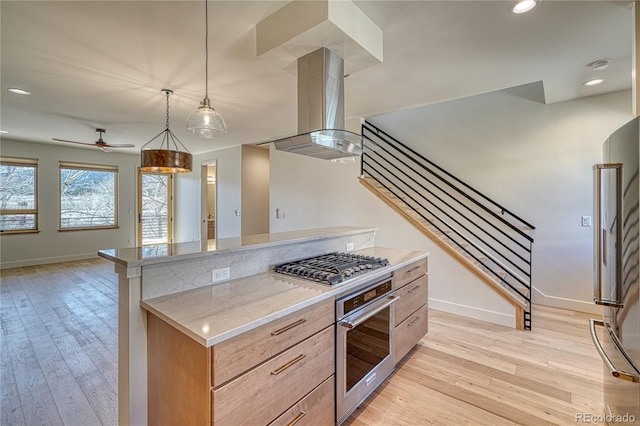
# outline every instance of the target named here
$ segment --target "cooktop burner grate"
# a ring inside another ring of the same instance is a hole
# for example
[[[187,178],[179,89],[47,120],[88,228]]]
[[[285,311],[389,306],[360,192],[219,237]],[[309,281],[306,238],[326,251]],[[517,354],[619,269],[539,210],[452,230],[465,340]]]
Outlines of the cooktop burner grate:
[[[387,259],[349,253],[341,253],[336,252],[328,254],[321,255],[282,264],[274,266],[274,271],[280,273],[327,284],[334,285],[359,275],[365,274],[374,270],[388,265],[389,263]]]

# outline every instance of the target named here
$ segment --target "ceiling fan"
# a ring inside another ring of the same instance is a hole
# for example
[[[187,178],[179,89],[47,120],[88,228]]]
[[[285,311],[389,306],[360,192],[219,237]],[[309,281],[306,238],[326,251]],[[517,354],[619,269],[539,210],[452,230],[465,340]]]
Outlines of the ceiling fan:
[[[70,143],[92,146],[98,147],[100,149],[105,152],[111,152],[110,148],[130,148],[136,146],[132,144],[111,144],[104,141],[102,135],[107,131],[103,129],[97,128],[95,132],[100,134],[98,140],[93,143],[81,142],[74,141],[54,138],[51,138],[55,141]]]

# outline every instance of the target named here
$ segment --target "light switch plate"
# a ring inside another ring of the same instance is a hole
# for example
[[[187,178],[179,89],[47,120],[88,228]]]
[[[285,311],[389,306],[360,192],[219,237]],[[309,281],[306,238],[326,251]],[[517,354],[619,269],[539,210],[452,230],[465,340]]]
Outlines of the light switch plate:
[[[591,216],[582,216],[581,221],[583,227],[591,227],[592,225],[592,223]]]
[[[354,243],[352,242],[346,244],[346,250],[347,252],[355,250],[354,249]]]

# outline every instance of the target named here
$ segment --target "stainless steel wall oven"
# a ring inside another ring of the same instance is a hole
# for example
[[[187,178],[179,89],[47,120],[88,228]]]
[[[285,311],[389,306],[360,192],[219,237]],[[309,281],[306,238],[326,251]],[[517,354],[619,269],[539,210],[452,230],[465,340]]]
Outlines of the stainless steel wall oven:
[[[394,336],[395,314],[394,304],[399,298],[393,294],[392,276],[388,276],[336,301],[336,420],[338,424],[342,423],[346,418],[394,369]]]

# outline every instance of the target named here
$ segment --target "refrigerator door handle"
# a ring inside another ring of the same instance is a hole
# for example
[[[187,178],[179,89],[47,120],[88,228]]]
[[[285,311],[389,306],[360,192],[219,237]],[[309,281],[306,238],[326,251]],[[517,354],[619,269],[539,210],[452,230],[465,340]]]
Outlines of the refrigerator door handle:
[[[606,163],[594,165],[594,198],[595,202],[594,213],[595,226],[594,233],[594,302],[599,305],[615,307],[623,307],[620,298],[620,280],[622,276],[622,221],[620,220],[622,217],[622,163]],[[615,292],[615,300],[607,299],[603,299],[602,294],[602,262],[606,265],[607,261],[606,255],[607,233],[606,227],[602,227],[602,170],[611,169],[615,170],[616,176],[616,211],[615,220],[616,250],[615,268],[616,273]]]
[[[640,375],[636,373],[631,373],[616,369],[610,359],[605,352],[597,336],[595,327],[596,325],[604,327],[612,338],[616,346],[623,356],[628,360],[630,364],[634,366],[629,355],[625,351],[621,343],[615,334],[611,332],[609,323],[603,321],[594,319],[590,319],[590,334],[597,351],[607,367],[610,371],[613,377],[628,381],[635,383],[640,383]]]

